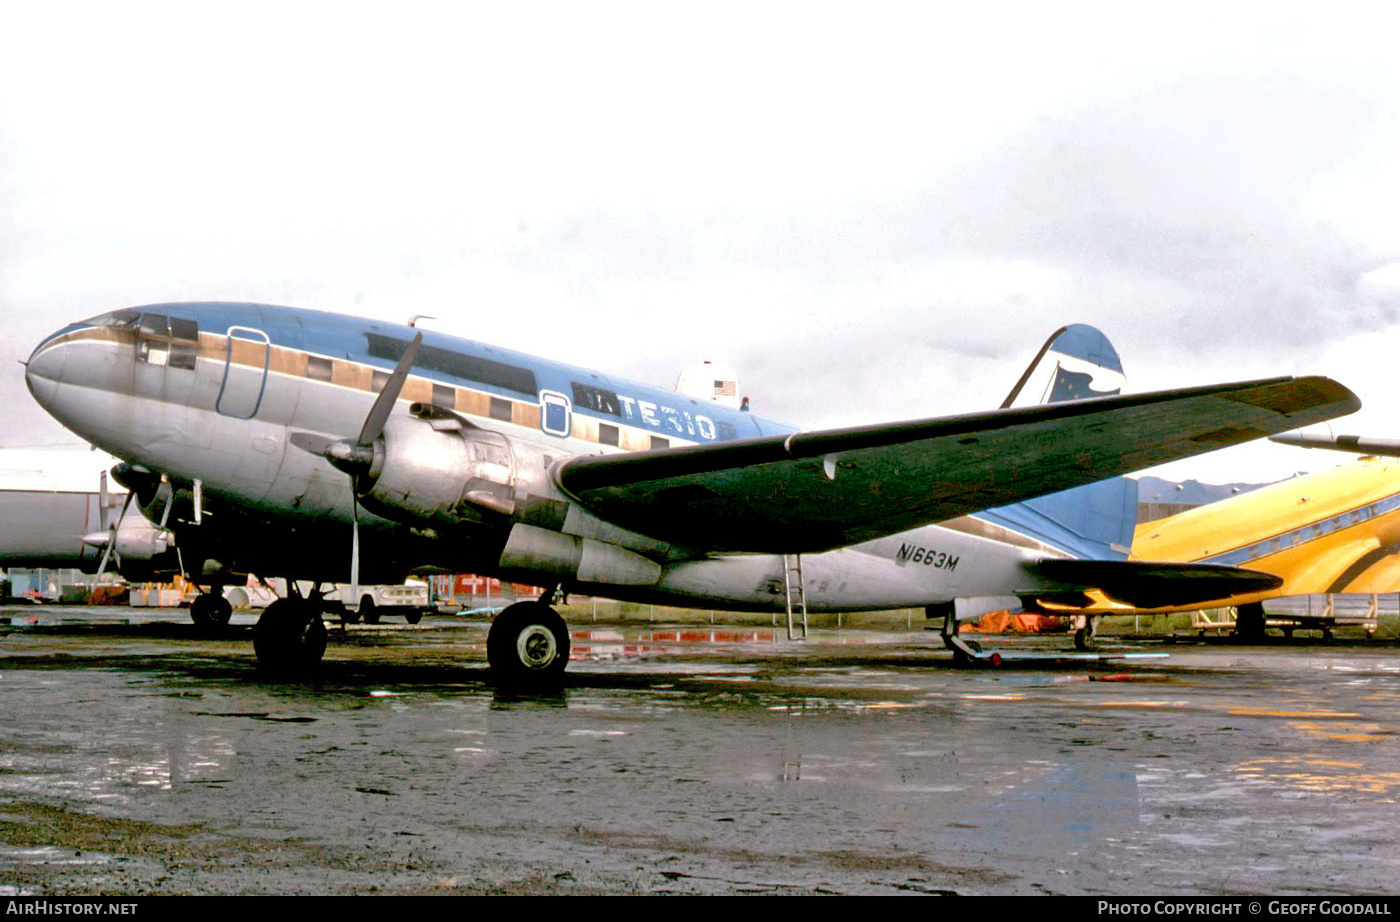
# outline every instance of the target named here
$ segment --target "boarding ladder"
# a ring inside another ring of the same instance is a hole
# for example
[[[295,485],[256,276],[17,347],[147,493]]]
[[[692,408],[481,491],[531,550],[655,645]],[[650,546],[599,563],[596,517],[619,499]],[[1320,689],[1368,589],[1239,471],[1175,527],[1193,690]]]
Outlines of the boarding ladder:
[[[784,568],[784,591],[787,614],[787,635],[789,640],[794,639],[794,609],[800,611],[801,619],[801,636],[804,640],[807,636],[807,606],[800,554],[785,554],[783,558]]]

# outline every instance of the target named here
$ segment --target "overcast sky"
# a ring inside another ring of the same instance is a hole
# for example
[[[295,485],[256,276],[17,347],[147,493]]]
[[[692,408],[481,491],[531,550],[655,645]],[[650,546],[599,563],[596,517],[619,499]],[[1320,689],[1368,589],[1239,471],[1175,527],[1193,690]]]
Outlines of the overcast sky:
[[[667,386],[683,366],[702,357],[735,364],[757,411],[811,428],[973,411],[997,405],[1048,333],[1066,322],[1094,323],[1116,343],[1134,392],[1279,374],[1327,373],[1355,389],[1366,407],[1334,430],[1400,437],[1394,353],[1400,337],[1400,66],[1393,15],[1381,4],[1220,4],[412,3],[66,4],[0,4],[0,325],[0,446],[28,447],[72,441],[31,402],[18,363],[41,336],[69,321],[118,307],[175,299],[258,300],[400,320],[426,312],[434,328]],[[1263,443],[1169,467],[1167,476],[1262,481],[1342,462],[1342,457]]]

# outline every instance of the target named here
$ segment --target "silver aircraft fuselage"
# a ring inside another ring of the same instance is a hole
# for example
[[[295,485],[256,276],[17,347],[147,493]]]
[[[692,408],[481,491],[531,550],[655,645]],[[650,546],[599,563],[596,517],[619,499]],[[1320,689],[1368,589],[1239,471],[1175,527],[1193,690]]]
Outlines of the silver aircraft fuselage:
[[[292,444],[294,432],[346,440],[358,432],[402,345],[418,331],[409,327],[304,310],[244,304],[187,303],[117,311],[66,327],[41,342],[27,362],[26,381],[36,400],[75,434],[119,458],[180,485],[201,487],[203,516],[179,518],[178,540],[226,568],[328,582],[346,580],[353,509],[350,479],[320,456]],[[531,464],[516,463],[507,500],[521,524],[533,513],[550,519],[546,527],[597,547],[621,548],[655,564],[655,574],[638,576],[601,565],[567,580],[570,589],[617,598],[746,610],[783,608],[784,558],[761,554],[714,555],[619,529],[570,503],[549,478],[550,466],[572,455],[673,447],[794,431],[775,422],[680,394],[427,331],[396,413],[409,401],[447,405],[474,427],[503,434]],[[1014,603],[1014,593],[1035,588],[1038,581],[1023,565],[1048,557],[1084,556],[1074,538],[1008,506],[996,516],[977,516],[803,557],[807,605],[814,612],[924,606],[956,599],[987,599],[959,611],[964,616]],[[508,535],[489,525],[453,531],[404,524],[360,510],[365,582],[396,582],[410,569],[425,567],[490,574],[548,584],[560,574],[503,551]]]

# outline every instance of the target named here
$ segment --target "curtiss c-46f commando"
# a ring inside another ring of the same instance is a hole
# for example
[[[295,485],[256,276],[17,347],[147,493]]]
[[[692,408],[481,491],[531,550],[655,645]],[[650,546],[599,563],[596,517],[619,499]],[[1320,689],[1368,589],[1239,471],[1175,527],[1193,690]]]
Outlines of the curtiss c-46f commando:
[[[1349,390],[1324,377],[1281,378],[804,433],[738,408],[408,326],[285,307],[227,303],[174,303],[118,310],[69,325],[40,342],[25,366],[34,397],[70,430],[126,462],[114,471],[152,519],[166,523],[188,575],[215,588],[246,571],[316,582],[398,582],[415,567],[473,572],[604,597],[735,610],[855,611],[917,606],[944,620],[946,640],[958,656],[972,653],[956,635],[956,619],[1094,590],[1129,603],[1191,600],[1195,580],[1259,579],[1245,570],[1126,562],[1132,519],[1117,507],[1107,530],[1066,515],[1104,510],[1053,494],[1125,473],[1353,412],[1360,403]],[[511,605],[494,619],[487,657],[498,682],[558,683],[569,655],[569,633],[545,600]],[[268,606],[253,633],[259,662],[279,670],[318,662],[327,643],[319,591]],[[1093,371],[1093,351],[1069,347]]]

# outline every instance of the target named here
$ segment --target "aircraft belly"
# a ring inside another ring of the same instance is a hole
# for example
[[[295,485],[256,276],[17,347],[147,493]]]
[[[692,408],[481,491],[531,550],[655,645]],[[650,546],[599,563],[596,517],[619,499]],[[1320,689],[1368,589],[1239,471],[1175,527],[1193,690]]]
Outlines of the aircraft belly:
[[[809,611],[851,611],[922,606],[963,596],[1009,595],[1034,583],[1020,564],[1027,558],[1024,551],[994,541],[931,527],[845,549],[801,556]],[[671,565],[656,587],[673,598],[714,605],[735,604],[757,608],[784,608],[783,558],[770,555],[735,555]]]

